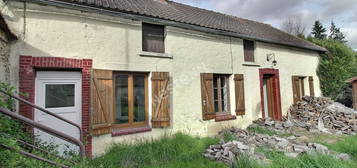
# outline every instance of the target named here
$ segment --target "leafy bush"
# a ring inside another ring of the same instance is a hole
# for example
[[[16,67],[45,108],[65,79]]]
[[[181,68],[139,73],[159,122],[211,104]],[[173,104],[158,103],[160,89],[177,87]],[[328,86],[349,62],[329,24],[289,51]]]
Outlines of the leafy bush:
[[[330,97],[335,100],[342,88],[346,85],[345,80],[357,75],[357,67],[356,58],[357,56],[353,50],[345,44],[335,40],[329,39],[324,39],[322,40],[310,37],[309,36],[308,40],[320,46],[325,47],[329,51],[328,53],[320,54],[320,63],[317,72],[320,80],[321,88],[322,92],[324,96]]]
[[[19,139],[27,141],[31,141],[30,135],[29,135],[23,131],[23,125],[7,116],[0,114],[0,143],[18,150],[21,148],[18,143],[15,139]],[[23,158],[21,155],[16,152],[2,148],[0,148],[0,158],[4,158],[0,160],[0,167],[14,167],[19,166],[18,164]],[[14,100],[9,98],[6,96],[2,94],[0,94],[0,106],[1,108],[5,108],[10,110],[14,110]],[[11,93],[11,94],[15,92],[15,88],[8,85],[0,82],[0,89],[7,92],[7,93]]]
[[[44,142],[40,140],[31,134],[26,131],[26,127],[20,122],[0,113],[0,144],[2,144],[15,149],[16,151],[6,149],[0,146],[0,167],[55,167],[48,164],[22,155],[17,152],[20,149],[54,161],[58,163],[65,164],[69,165],[69,162],[58,157],[57,146],[53,144]],[[8,109],[14,111],[15,109],[14,100],[5,95],[0,93],[0,107]],[[7,93],[14,94],[16,93],[16,89],[6,84],[0,82],[0,89],[7,92]],[[48,153],[45,153],[42,151],[26,146],[18,140],[24,141],[31,144],[37,144],[35,145]],[[69,153],[63,156],[69,159],[79,159],[74,157],[71,153]]]
[[[14,110],[14,100],[9,98],[1,93],[0,94],[0,107],[12,110]],[[7,93],[11,94],[15,93],[16,89],[8,84],[7,84],[0,82],[0,90],[5,91]]]

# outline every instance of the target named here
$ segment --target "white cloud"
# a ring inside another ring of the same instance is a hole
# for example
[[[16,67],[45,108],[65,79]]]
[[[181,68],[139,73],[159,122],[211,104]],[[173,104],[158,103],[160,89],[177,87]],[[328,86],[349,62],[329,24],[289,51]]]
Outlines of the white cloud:
[[[353,49],[357,50],[357,27],[352,27],[348,28],[343,28],[342,31],[346,34],[347,38],[346,40],[347,40],[349,45],[352,46]]]

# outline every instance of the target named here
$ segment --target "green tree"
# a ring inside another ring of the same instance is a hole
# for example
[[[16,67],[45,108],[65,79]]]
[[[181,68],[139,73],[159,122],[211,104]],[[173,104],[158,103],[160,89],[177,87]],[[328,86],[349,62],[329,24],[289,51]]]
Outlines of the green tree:
[[[314,38],[322,40],[322,39],[326,39],[327,35],[326,32],[326,28],[324,28],[320,21],[315,21],[314,25],[313,26],[311,34],[312,34]]]
[[[357,75],[357,71],[356,56],[354,52],[350,47],[345,44],[335,40],[331,39],[320,39],[309,37],[308,40],[318,45],[327,48],[328,52],[320,54],[320,63],[317,71],[320,81],[321,90],[324,96],[330,97],[334,100],[340,92],[342,87],[346,85],[345,80]]]
[[[338,41],[342,43],[346,43],[347,41],[344,39],[346,38],[344,34],[341,32],[340,28],[337,27],[333,21],[332,20],[330,28],[330,32],[329,39],[332,39]]]

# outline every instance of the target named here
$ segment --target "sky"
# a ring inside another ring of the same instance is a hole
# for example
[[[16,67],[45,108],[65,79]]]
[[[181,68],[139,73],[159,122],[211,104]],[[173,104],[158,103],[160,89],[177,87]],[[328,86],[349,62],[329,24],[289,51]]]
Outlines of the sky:
[[[327,30],[333,20],[337,26],[341,28],[342,32],[346,35],[348,43],[353,49],[357,50],[357,0],[172,0],[174,1],[198,7],[216,11],[223,13],[237,16],[243,18],[257,21],[269,24],[280,29],[282,27],[282,23],[290,18],[296,20],[301,20],[306,27],[306,32],[308,35],[311,31],[313,23],[317,20],[321,21]]]

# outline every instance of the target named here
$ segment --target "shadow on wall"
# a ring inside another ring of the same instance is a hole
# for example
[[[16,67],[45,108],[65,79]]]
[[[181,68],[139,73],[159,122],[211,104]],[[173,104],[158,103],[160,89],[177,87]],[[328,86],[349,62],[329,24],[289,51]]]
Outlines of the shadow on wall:
[[[14,53],[11,53],[11,57],[13,57],[15,54],[16,58],[17,58],[22,55],[25,56],[42,57],[61,57],[60,55],[56,56],[50,54],[33,46],[22,40],[19,40],[12,46],[11,51]],[[16,65],[18,62],[17,60]]]

